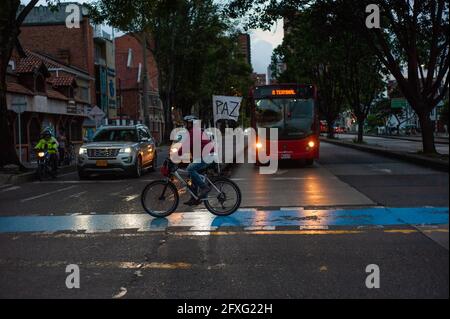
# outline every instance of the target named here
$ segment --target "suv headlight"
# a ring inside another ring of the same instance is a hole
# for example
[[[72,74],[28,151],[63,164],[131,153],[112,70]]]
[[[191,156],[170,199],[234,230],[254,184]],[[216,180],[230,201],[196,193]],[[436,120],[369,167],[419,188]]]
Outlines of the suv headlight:
[[[79,155],[83,155],[87,154],[87,148],[83,147],[80,147],[79,151]]]
[[[128,154],[132,153],[132,149],[131,147],[127,147],[125,148],[121,148],[119,152],[120,153],[124,154]]]

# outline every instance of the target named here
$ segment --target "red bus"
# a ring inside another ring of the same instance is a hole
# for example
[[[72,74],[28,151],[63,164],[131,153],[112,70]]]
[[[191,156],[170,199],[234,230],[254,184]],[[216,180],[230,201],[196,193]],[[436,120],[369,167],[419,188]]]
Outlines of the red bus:
[[[320,126],[317,103],[317,91],[315,85],[293,84],[277,84],[275,85],[256,86],[252,91],[250,95],[251,103],[251,121],[253,129],[257,132],[257,128],[278,128],[278,159],[305,160],[308,165],[312,164],[314,160],[319,158],[320,134]],[[256,146],[257,150],[267,152],[263,148],[269,149],[269,141],[261,141],[258,136],[258,141]]]

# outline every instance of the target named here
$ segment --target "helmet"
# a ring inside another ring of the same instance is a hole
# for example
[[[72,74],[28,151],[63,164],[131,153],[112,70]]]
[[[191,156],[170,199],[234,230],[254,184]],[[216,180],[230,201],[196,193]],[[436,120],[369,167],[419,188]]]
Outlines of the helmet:
[[[192,122],[196,120],[198,120],[198,118],[194,115],[188,115],[183,118],[184,122]]]
[[[49,128],[45,128],[42,132],[41,135],[44,137],[50,137],[52,134],[50,129]]]

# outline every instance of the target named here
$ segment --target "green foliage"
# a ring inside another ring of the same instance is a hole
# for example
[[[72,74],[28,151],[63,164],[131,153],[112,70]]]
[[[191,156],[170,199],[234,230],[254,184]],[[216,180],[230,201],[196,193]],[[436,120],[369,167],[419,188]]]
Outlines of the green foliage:
[[[380,126],[384,126],[385,123],[384,123],[383,119],[376,114],[370,114],[367,116],[366,123],[370,131],[374,130],[375,128]]]
[[[159,73],[159,87],[166,115],[166,121],[171,118],[168,114],[172,107],[181,108],[183,114],[190,113],[193,105],[199,106],[199,111],[206,119],[211,108],[211,99],[213,94],[230,94],[238,92],[244,95],[248,90],[250,83],[251,66],[246,65],[237,48],[236,30],[234,30],[228,17],[222,14],[220,7],[211,0],[139,0],[131,2],[122,0],[97,0],[91,6],[95,20],[106,22],[126,32],[142,33],[146,32],[151,40],[149,46],[157,62]]]
[[[335,21],[333,16],[326,13],[333,8],[329,4],[315,5],[291,17],[285,26],[290,30],[285,36],[283,44],[276,49],[272,58],[273,63],[284,61],[288,66],[286,71],[280,74],[274,73],[279,82],[286,82],[309,83],[317,85],[318,89],[319,107],[322,118],[326,119],[331,127],[346,104],[344,87],[342,82],[344,51],[340,38],[334,30]]]
[[[449,126],[449,101],[447,98],[444,102],[444,104],[440,109],[439,115],[442,122],[448,126]]]

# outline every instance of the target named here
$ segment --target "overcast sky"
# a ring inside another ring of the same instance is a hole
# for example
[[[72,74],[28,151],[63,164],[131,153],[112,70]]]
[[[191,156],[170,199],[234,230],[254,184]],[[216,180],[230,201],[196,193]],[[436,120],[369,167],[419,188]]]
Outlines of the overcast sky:
[[[276,47],[282,43],[284,33],[282,19],[277,24],[273,26],[271,31],[253,30],[251,32],[251,47],[252,61],[253,67],[255,72],[260,73],[267,73],[267,68],[271,61],[271,56],[273,51]]]
[[[251,39],[251,47],[252,63],[254,71],[258,73],[267,73],[267,68],[270,63],[273,50],[275,48],[282,42],[283,36],[283,25],[281,20],[275,25],[274,25],[271,31],[253,30],[250,31]],[[62,2],[77,2],[81,3],[86,2],[91,2],[88,0],[80,0],[76,1],[72,0],[62,0]],[[40,0],[38,5],[45,5],[46,1],[44,0]],[[22,3],[25,4],[29,2],[29,0],[21,0]]]

